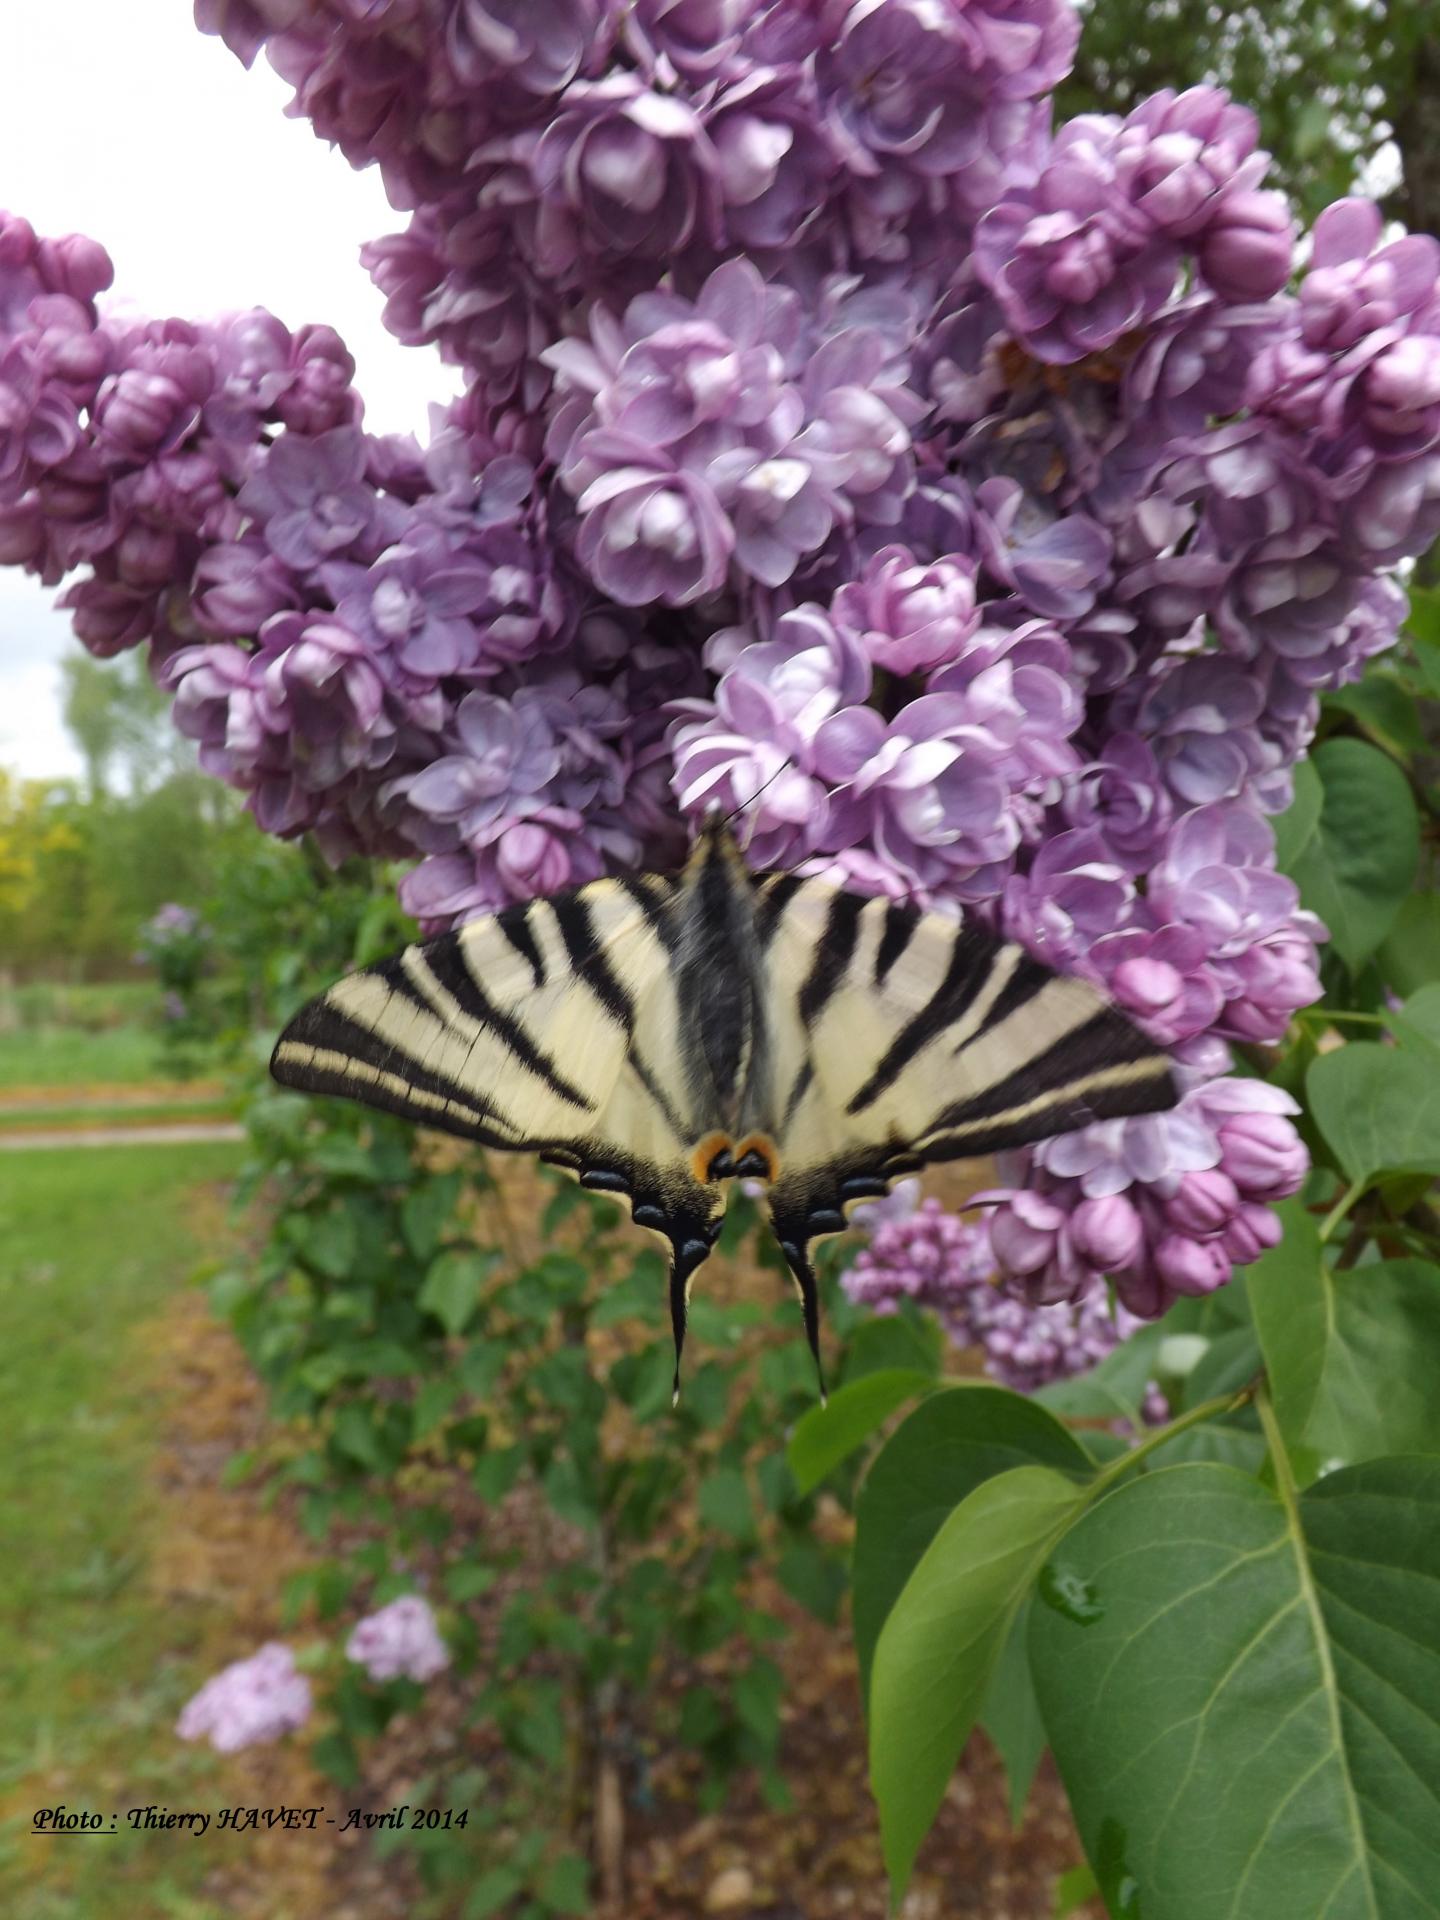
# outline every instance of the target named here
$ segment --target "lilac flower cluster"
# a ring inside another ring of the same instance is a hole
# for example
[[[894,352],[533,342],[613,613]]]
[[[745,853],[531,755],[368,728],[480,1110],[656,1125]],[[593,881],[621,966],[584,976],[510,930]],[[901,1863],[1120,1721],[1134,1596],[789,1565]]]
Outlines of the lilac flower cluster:
[[[987,1373],[1005,1385],[1025,1393],[1090,1370],[1140,1323],[1123,1308],[1112,1310],[1103,1288],[1082,1299],[1031,1305],[994,1284],[998,1258],[986,1224],[963,1221],[934,1198],[919,1199],[918,1182],[905,1182],[888,1201],[866,1209],[862,1223],[870,1237],[841,1279],[848,1296],[880,1313],[891,1312],[905,1299],[935,1311],[957,1345],[981,1349]]]
[[[208,1681],[183,1709],[175,1730],[183,1740],[205,1739],[219,1752],[230,1753],[252,1744],[272,1742],[304,1725],[312,1709],[310,1682],[297,1671],[291,1650],[279,1642],[269,1642],[251,1657],[230,1664]]]
[[[264,48],[320,135],[381,172],[410,226],[366,251],[399,338],[437,344],[466,380],[427,445],[366,433],[344,345],[323,325],[290,330],[266,313],[139,324],[101,314],[111,266],[99,247],[0,219],[0,558],[60,583],[83,642],[99,653],[145,643],[180,724],[268,831],[413,862],[401,894],[428,930],[611,870],[672,863],[705,808],[739,810],[750,858],[981,918],[1057,966],[1085,973],[1173,1049],[1191,1095],[1112,1199],[1140,1192],[1138,1252],[1061,1231],[1046,1256],[997,1215],[1000,1272],[1032,1293],[1072,1293],[1114,1259],[1139,1311],[1253,1253],[1272,1186],[1251,1193],[1216,1158],[1178,1171],[1223,1175],[1239,1196],[1220,1225],[1185,1224],[1163,1182],[1208,1128],[1229,1042],[1273,1041],[1317,990],[1318,923],[1276,869],[1271,824],[1315,727],[1318,699],[1393,641],[1405,600],[1387,571],[1440,534],[1440,245],[1385,235],[1369,203],[1344,200],[1318,221],[1304,275],[1292,285],[1296,234],[1247,110],[1208,85],[1053,127],[1050,94],[1072,57],[1077,15],[1064,0],[197,0],[197,19],[248,63]],[[1074,1176],[1036,1152],[1012,1167],[1016,1191],[1067,1215]],[[1273,1111],[1266,1122],[1294,1160],[1294,1130]]]
[[[1202,1296],[1229,1280],[1233,1266],[1250,1263],[1279,1239],[1279,1222],[1270,1204],[1297,1192],[1308,1166],[1304,1147],[1287,1116],[1299,1110],[1288,1094],[1257,1080],[1226,1076],[1200,1084],[1168,1115],[1099,1123],[1070,1136],[1044,1142],[1028,1155],[1026,1185],[981,1197],[994,1202],[988,1232],[998,1265],[1015,1289],[1034,1304],[1085,1300],[1108,1277],[1126,1308],[1145,1319],[1160,1314],[1175,1296]]]
[[[270,1743],[303,1726],[312,1714],[311,1684],[297,1669],[292,1650],[280,1642],[269,1642],[248,1658],[229,1664],[209,1680],[182,1710],[175,1729],[183,1740],[205,1739],[218,1751],[226,1754],[253,1744]],[[347,1658],[363,1667],[370,1679],[380,1684],[402,1677],[423,1683],[434,1678],[449,1665],[449,1655],[428,1602],[416,1594],[401,1597],[360,1620],[350,1634],[345,1650]]]
[[[383,1683],[402,1677],[424,1684],[449,1666],[450,1657],[428,1602],[422,1596],[406,1594],[358,1622],[346,1644],[346,1658],[363,1667],[372,1680]]]
[[[167,902],[157,910],[145,927],[144,934],[147,939],[159,943],[169,940],[194,936],[201,931],[199,917],[195,910],[175,902]]]

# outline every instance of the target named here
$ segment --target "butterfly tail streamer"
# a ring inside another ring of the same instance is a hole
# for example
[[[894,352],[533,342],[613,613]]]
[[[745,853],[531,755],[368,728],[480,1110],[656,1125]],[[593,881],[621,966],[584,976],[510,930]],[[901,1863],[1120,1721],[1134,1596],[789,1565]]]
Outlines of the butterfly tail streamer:
[[[687,1325],[689,1297],[694,1275],[712,1250],[709,1242],[691,1239],[674,1243],[669,1288],[670,1309],[675,1352],[675,1365],[672,1394],[672,1407],[678,1406],[681,1388],[681,1365]]]
[[[820,1346],[820,1308],[818,1283],[805,1246],[782,1240],[781,1250],[787,1262],[801,1305],[806,1336],[815,1364],[821,1407],[828,1405],[828,1392]]]

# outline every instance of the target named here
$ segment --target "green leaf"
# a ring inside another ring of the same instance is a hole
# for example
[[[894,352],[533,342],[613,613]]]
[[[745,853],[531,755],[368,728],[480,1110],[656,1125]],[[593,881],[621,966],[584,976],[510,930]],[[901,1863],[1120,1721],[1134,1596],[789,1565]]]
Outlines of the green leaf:
[[[814,1541],[804,1538],[795,1541],[781,1556],[775,1568],[777,1580],[786,1593],[818,1618],[833,1623],[837,1618],[848,1581],[844,1565]]]
[[[639,1352],[622,1355],[611,1371],[610,1380],[613,1390],[629,1405],[640,1420],[651,1421],[671,1406],[673,1391],[674,1363],[673,1347],[669,1341],[657,1341]],[[693,1399],[692,1395],[682,1395],[682,1405]]]
[[[369,1407],[356,1404],[342,1407],[336,1416],[332,1430],[333,1443],[346,1456],[361,1466],[376,1471],[383,1471],[389,1463],[386,1449],[373,1412]]]
[[[1037,1693],[1084,1844],[1112,1913],[1152,1920],[1429,1920],[1440,1881],[1440,1823],[1435,1818],[1440,1765],[1440,1620],[1433,1599],[1440,1576],[1440,1460],[1383,1460],[1329,1475],[1298,1503],[1227,1467],[1187,1465],[1136,1478],[1100,1503],[1069,1532],[1053,1563],[1082,1605],[1040,1603],[1032,1609],[1031,1653]]]
[[[580,1855],[567,1853],[554,1860],[546,1869],[536,1890],[539,1898],[554,1912],[567,1915],[581,1915],[589,1911],[589,1867]]]
[[[884,1857],[895,1901],[902,1896],[920,1844],[932,1823],[956,1763],[986,1697],[1016,1615],[1041,1567],[1084,1507],[1087,1491],[1048,1467],[1024,1466],[1003,1473],[977,1487],[944,1521],[889,1614],[876,1645],[870,1692],[870,1771],[879,1810]]]
[[[524,1877],[514,1869],[503,1865],[483,1870],[472,1884],[462,1910],[466,1920],[488,1920],[514,1899],[523,1889]]]
[[[1421,988],[1407,999],[1399,1013],[1392,1016],[1395,1035],[1402,1045],[1417,1046],[1432,1053],[1440,1052],[1440,984],[1431,984]]]
[[[1068,1920],[1077,1910],[1099,1895],[1099,1885],[1088,1862],[1060,1874],[1056,1880],[1053,1920]]]
[[[1249,1271],[1248,1287],[1264,1354],[1274,1411],[1289,1450],[1307,1449],[1321,1460],[1361,1461],[1385,1454],[1440,1451],[1440,1268],[1419,1260],[1399,1260],[1333,1272],[1325,1264],[1315,1222],[1295,1201],[1280,1208],[1285,1237]]]
[[[779,1734],[784,1683],[780,1670],[770,1659],[760,1656],[738,1675],[732,1685],[732,1697],[738,1718],[767,1749],[773,1748]]]
[[[1018,1465],[1039,1464],[1081,1477],[1094,1471],[1090,1456],[1060,1422],[1031,1399],[987,1384],[946,1387],[921,1404],[890,1438],[870,1468],[857,1505],[853,1582],[853,1623],[864,1698],[872,1659],[883,1624],[903,1587],[950,1513],[981,1483]]]
[[[485,1454],[476,1464],[471,1473],[472,1484],[482,1499],[491,1504],[498,1504],[516,1483],[525,1464],[526,1454],[523,1445],[516,1445]]]
[[[401,1206],[401,1230],[406,1246],[416,1259],[428,1261],[435,1253],[445,1224],[454,1206],[459,1189],[460,1175],[454,1172],[429,1179],[407,1192]]]
[[[310,1749],[310,1757],[316,1768],[343,1788],[349,1789],[358,1785],[361,1777],[361,1768],[354,1741],[342,1732],[330,1732],[313,1742]]]
[[[431,1263],[418,1296],[419,1306],[439,1319],[451,1337],[460,1333],[472,1316],[479,1302],[482,1286],[490,1265],[487,1257],[474,1250],[452,1249],[442,1253]]]
[[[1415,700],[1395,678],[1373,671],[1367,678],[1327,693],[1323,699],[1324,709],[1346,712],[1385,749],[1407,761],[1421,751],[1424,744]]]
[[[1409,589],[1409,608],[1405,623],[1406,637],[1413,643],[1440,648],[1440,589],[1413,585]],[[1434,691],[1440,696],[1440,673],[1434,683]]]
[[[490,1394],[503,1373],[507,1355],[505,1344],[472,1338],[459,1363],[458,1372],[461,1383],[468,1393],[483,1400]]]
[[[401,1378],[421,1371],[425,1360],[424,1349],[408,1347],[395,1340],[378,1339],[356,1343],[348,1352],[350,1370],[359,1378]]]
[[[631,1271],[609,1287],[597,1298],[591,1311],[590,1322],[593,1327],[605,1327],[635,1318],[646,1324],[660,1324],[664,1314],[665,1286],[665,1268],[658,1255],[643,1249],[635,1258]]]
[[[553,1460],[542,1475],[542,1486],[550,1506],[561,1519],[581,1529],[590,1530],[597,1526],[600,1518],[593,1489],[588,1485],[578,1462],[566,1455]]]
[[[1113,1420],[1119,1418],[1137,1421],[1149,1382],[1155,1377],[1158,1354],[1166,1329],[1162,1323],[1153,1322],[1137,1330],[1087,1373],[1056,1382],[1040,1390],[1034,1397],[1052,1412],[1079,1419]]]
[[[1275,839],[1276,862],[1281,871],[1290,872],[1295,860],[1314,838],[1319,826],[1324,793],[1319,774],[1310,760],[1300,760],[1294,768],[1292,801],[1290,806],[1272,822]]]
[[[861,1322],[852,1334],[845,1357],[843,1380],[847,1384],[873,1372],[893,1370],[919,1371],[934,1377],[939,1375],[944,1336],[934,1316],[922,1314],[907,1303],[896,1313],[871,1317]]]
[[[1368,1184],[1379,1174],[1398,1171],[1440,1173],[1440,1077],[1426,1056],[1369,1042],[1352,1042],[1315,1060],[1307,1073],[1306,1088],[1314,1119],[1351,1183]]]
[[[700,1514],[712,1527],[737,1539],[746,1539],[753,1536],[755,1526],[753,1510],[749,1488],[743,1472],[735,1468],[719,1468],[702,1480],[697,1491],[697,1504]]]
[[[837,1389],[826,1407],[814,1407],[799,1420],[786,1451],[798,1492],[803,1496],[819,1484],[834,1467],[856,1450],[905,1402],[929,1391],[937,1384],[931,1374],[905,1369],[888,1369],[864,1375]]]
[[[1000,1755],[1006,1768],[1011,1822],[1016,1829],[1020,1828],[1033,1779],[1047,1742],[1029,1668],[1028,1639],[1028,1618],[1031,1601],[1028,1596],[1022,1603],[997,1664],[980,1721]]]
[[[1300,887],[1303,904],[1319,914],[1329,928],[1332,944],[1353,974],[1383,941],[1414,882],[1419,849],[1419,823],[1415,802],[1404,774],[1384,753],[1362,741],[1344,738],[1326,741],[1311,756],[1323,790],[1321,813],[1310,834],[1291,849],[1287,868]]]
[[[296,1218],[293,1229],[302,1258],[325,1277],[337,1280],[344,1279],[355,1264],[358,1237],[355,1217],[348,1207],[340,1206],[318,1215],[303,1215]]]
[[[1182,1432],[1161,1443],[1149,1456],[1148,1465],[1151,1469],[1164,1465],[1201,1461],[1226,1465],[1254,1475],[1262,1470],[1267,1452],[1263,1437],[1257,1432],[1217,1418]]]
[[[1376,956],[1386,981],[1399,995],[1408,996],[1427,983],[1440,980],[1440,893],[1427,891],[1414,893],[1403,903]]]
[[[1246,1324],[1216,1330],[1209,1338],[1206,1350],[1184,1380],[1182,1403],[1185,1408],[1197,1406],[1210,1399],[1238,1392],[1250,1382],[1259,1370],[1261,1355],[1253,1327]]]
[[[375,1167],[369,1149],[353,1136],[333,1134],[318,1142],[309,1155],[309,1164],[316,1170],[336,1178],[351,1178],[369,1182],[375,1179]]]
[[[497,1570],[493,1567],[477,1561],[457,1561],[447,1568],[444,1575],[444,1585],[450,1598],[460,1604],[479,1597],[491,1589],[498,1578]]]
[[[1292,138],[1296,154],[1300,159],[1308,159],[1326,149],[1334,139],[1334,120],[1331,107],[1324,98],[1313,95],[1303,101],[1297,114]]]
[[[440,1424],[460,1393],[460,1383],[447,1375],[425,1381],[416,1394],[413,1406],[413,1436],[416,1441],[424,1438]]]

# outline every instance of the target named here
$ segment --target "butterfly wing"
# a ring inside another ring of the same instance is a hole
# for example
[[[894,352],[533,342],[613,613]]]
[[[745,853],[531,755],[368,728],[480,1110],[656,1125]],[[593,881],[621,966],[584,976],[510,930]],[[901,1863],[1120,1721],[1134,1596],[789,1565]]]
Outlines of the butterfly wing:
[[[535,1152],[588,1187],[628,1203],[636,1223],[663,1236],[671,1255],[671,1303],[680,1345],[688,1283],[718,1234],[724,1189],[698,1179],[690,1163],[696,1137],[675,1072],[679,1025],[670,959],[672,882],[651,876],[628,881],[602,880],[569,893],[508,908],[343,979],[296,1015],[275,1046],[270,1072],[280,1084],[310,1093],[338,1094],[501,1150]]]
[[[843,1228],[850,1205],[886,1193],[893,1180],[926,1164],[992,1154],[1104,1119],[1166,1109],[1178,1098],[1167,1055],[1084,981],[1052,972],[1019,947],[970,924],[791,876],[761,890],[771,916],[767,950],[776,1050],[775,1136],[779,1173],[768,1194],[772,1224],[800,1290],[813,1345],[816,1312],[808,1242]]]

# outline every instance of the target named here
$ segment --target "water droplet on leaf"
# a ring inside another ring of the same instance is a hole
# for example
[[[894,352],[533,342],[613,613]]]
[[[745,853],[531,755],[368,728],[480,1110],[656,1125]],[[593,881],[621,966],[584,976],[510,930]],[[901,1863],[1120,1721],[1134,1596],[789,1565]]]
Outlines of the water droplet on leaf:
[[[1076,1624],[1087,1626],[1103,1619],[1104,1609],[1100,1604],[1095,1586],[1075,1571],[1052,1562],[1043,1569],[1039,1581],[1039,1594],[1044,1603]]]

